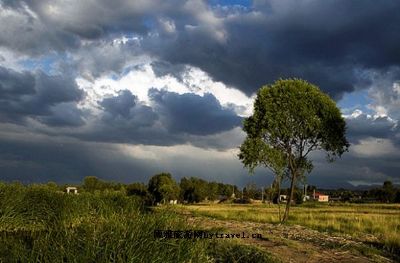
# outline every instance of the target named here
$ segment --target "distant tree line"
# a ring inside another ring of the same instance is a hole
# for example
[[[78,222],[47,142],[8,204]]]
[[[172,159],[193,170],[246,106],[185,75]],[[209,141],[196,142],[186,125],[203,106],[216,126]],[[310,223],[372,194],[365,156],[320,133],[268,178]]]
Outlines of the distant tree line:
[[[182,177],[179,183],[175,181],[170,173],[162,173],[152,176],[147,184],[138,182],[127,184],[108,182],[104,181],[93,176],[89,176],[84,178],[82,186],[82,190],[89,192],[117,190],[120,191],[125,191],[128,196],[137,196],[145,200],[147,204],[155,205],[157,203],[165,203],[171,200],[177,200],[182,203],[196,203],[204,201],[212,201],[230,199],[234,199],[240,203],[248,203],[252,200],[267,200],[276,203],[279,195],[279,193],[274,184],[269,187],[259,187],[253,183],[248,184],[240,190],[238,186],[214,181],[210,182],[200,178],[192,177]],[[296,187],[294,196],[295,202],[299,204],[303,199],[303,190]],[[280,194],[289,194],[290,189],[281,189]]]
[[[144,200],[146,204],[153,205],[160,203],[167,203],[171,200],[177,200],[182,203],[197,203],[206,200],[213,201],[231,197],[232,195],[239,196],[240,191],[236,185],[226,184],[218,182],[211,182],[195,177],[183,177],[178,184],[170,173],[160,173],[151,177],[147,184],[138,182],[127,184],[117,183],[104,181],[94,176],[85,177],[81,186],[79,187],[81,191],[94,193],[104,191],[123,191],[129,196],[137,196]],[[261,192],[257,192],[252,188],[244,189],[245,194],[253,197],[255,195],[261,195]],[[58,188],[57,184],[50,182],[48,186]],[[61,189],[66,187],[61,186]]]
[[[393,203],[400,203],[400,188],[398,185],[397,187],[390,181],[385,181],[382,186],[372,188],[368,190],[349,190],[345,189],[327,190],[323,191],[328,194],[333,198],[341,201],[348,202],[370,202]]]
[[[368,197],[376,198],[378,201],[386,203],[400,203],[400,187],[395,187],[391,181],[384,181],[383,186],[379,188],[375,188],[368,191],[366,191],[365,196]]]
[[[209,182],[203,179],[192,177],[185,177],[181,178],[180,183],[176,182],[170,173],[160,173],[151,177],[147,184],[139,182],[135,182],[130,184],[117,183],[102,180],[94,176],[89,176],[85,177],[81,185],[77,185],[79,192],[88,192],[93,193],[107,191],[118,191],[122,192],[128,196],[133,196],[139,198],[147,205],[154,205],[158,203],[167,203],[171,200],[177,200],[181,203],[196,203],[204,201],[214,201],[219,200],[234,199],[235,202],[248,203],[252,200],[262,200],[277,203],[280,194],[287,195],[290,193],[290,188],[278,189],[275,181],[271,186],[262,188],[253,183],[248,184],[240,190],[236,185],[226,184],[219,182]],[[344,189],[326,190],[320,189],[319,191],[329,195],[331,200],[335,200],[345,202],[370,202],[393,203],[400,203],[400,187],[396,186],[390,181],[385,181],[382,186],[366,190],[352,190]],[[304,189],[296,187],[294,191],[294,195],[293,202],[299,204],[303,202],[304,193]],[[54,182],[49,182],[45,185],[52,190],[65,191],[67,185],[59,185]],[[316,186],[308,185],[306,189],[307,195],[312,196],[314,190],[316,190]]]

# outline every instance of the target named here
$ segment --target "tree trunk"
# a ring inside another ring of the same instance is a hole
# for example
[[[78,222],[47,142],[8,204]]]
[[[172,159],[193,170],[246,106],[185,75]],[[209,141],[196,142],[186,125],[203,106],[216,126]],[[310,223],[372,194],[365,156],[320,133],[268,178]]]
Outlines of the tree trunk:
[[[278,177],[278,197],[277,201],[278,207],[279,218],[279,222],[282,222],[281,216],[280,201],[281,185],[281,179],[279,175]]]
[[[289,211],[291,203],[291,202],[293,199],[295,184],[296,176],[296,172],[292,171],[291,185],[290,188],[289,200],[287,200],[287,202],[284,216],[282,220],[282,222],[288,221],[287,220],[289,216]]]

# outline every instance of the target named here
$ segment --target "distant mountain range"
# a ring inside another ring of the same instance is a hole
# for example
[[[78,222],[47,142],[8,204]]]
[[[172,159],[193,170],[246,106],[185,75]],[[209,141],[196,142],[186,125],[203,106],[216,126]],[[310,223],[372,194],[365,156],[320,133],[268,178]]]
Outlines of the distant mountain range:
[[[355,186],[355,185],[346,182],[336,186],[337,187],[329,187],[317,188],[320,190],[335,190],[342,189],[354,191],[363,191],[370,190],[375,188],[379,188],[383,186],[383,181],[382,184],[373,184],[369,185],[363,184]],[[392,185],[396,188],[400,188],[400,184],[394,184]]]

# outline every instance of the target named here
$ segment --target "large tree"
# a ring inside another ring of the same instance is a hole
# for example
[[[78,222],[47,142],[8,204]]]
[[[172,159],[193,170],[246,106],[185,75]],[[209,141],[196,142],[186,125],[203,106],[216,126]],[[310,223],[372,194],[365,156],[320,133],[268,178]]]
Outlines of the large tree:
[[[185,177],[180,180],[181,198],[185,201],[186,201],[190,203],[197,203],[204,200],[204,199],[208,198],[209,193],[210,193],[207,181],[198,178],[192,177],[188,179],[188,178]]]
[[[289,199],[286,206],[283,222],[288,219],[290,206],[293,197],[296,184],[298,179],[304,176],[312,170],[312,162],[309,158],[309,153],[315,150],[322,150],[326,152],[329,161],[333,161],[336,157],[340,157],[350,147],[345,137],[346,123],[335,103],[330,97],[321,91],[318,87],[300,79],[277,80],[274,84],[264,86],[258,91],[254,106],[254,114],[244,120],[244,130],[248,135],[240,149],[239,157],[251,171],[258,165],[263,165],[269,167],[282,176],[286,168],[289,172],[290,186]]]
[[[149,180],[148,186],[148,190],[152,195],[154,199],[154,202],[161,202],[165,203],[170,200],[173,200],[178,199],[179,194],[180,190],[179,187],[175,181],[172,177],[170,173],[163,173],[155,175]]]

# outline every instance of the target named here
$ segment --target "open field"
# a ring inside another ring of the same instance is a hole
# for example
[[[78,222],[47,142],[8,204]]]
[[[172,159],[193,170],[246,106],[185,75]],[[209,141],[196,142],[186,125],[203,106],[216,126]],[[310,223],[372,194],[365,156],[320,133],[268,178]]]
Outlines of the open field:
[[[128,196],[122,191],[84,192],[77,195],[66,194],[45,185],[23,186],[19,184],[0,184],[0,262],[211,262],[362,262],[399,262],[399,235],[400,205],[331,205],[311,204],[293,207],[289,223],[284,225],[278,224],[278,207],[274,205],[259,204],[245,205],[224,204],[166,205],[148,209],[139,197]],[[254,238],[204,238],[200,239],[156,237],[154,230],[166,230],[187,232],[202,231],[206,230],[210,233],[237,233],[260,234]]]
[[[385,255],[398,260],[400,249],[400,205],[372,204],[320,204],[311,203],[300,206],[296,206],[292,207],[290,217],[287,225],[282,226],[278,225],[278,205],[256,204],[247,205],[231,204],[212,204],[184,205],[177,207],[177,210],[189,213],[196,218],[203,218],[198,222],[211,222],[212,226],[216,221],[220,227],[231,226],[242,227],[246,225],[255,225],[284,236],[293,235],[292,239],[313,241],[312,239],[318,240],[322,243],[326,244],[330,243],[329,246],[346,246],[351,245],[352,249],[358,250],[362,254],[369,256],[374,255]],[[336,240],[343,239],[343,243],[332,243],[331,236]],[[293,234],[289,233],[296,229]],[[378,262],[383,258],[379,258]]]

